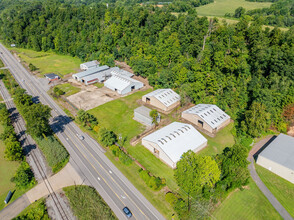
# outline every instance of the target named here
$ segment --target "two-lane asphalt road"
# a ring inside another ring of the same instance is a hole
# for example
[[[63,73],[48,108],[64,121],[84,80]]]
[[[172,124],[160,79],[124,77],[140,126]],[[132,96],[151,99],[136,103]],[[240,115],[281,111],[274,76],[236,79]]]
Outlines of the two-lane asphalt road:
[[[71,158],[70,162],[85,181],[94,187],[108,204],[119,219],[127,219],[122,210],[127,205],[133,214],[132,219],[165,219],[151,204],[122,174],[109,160],[104,154],[103,148],[95,141],[86,134],[81,131],[67,116],[63,111],[51,98],[42,87],[38,80],[28,72],[6,48],[0,43],[0,57],[18,82],[28,93],[39,98],[39,101],[51,107],[52,111],[51,126],[54,131],[69,153]],[[82,141],[78,136],[82,135],[86,138]]]

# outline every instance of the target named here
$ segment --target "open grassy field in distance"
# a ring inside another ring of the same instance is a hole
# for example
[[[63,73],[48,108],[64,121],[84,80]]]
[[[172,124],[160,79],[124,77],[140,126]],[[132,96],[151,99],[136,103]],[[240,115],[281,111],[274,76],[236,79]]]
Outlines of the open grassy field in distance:
[[[242,7],[246,9],[247,10],[251,10],[261,8],[270,7],[271,3],[265,2],[250,2],[243,0],[215,0],[214,2],[206,5],[202,6],[196,8],[198,15],[205,16],[223,16],[227,13],[231,13],[233,14],[238,7]]]
[[[82,63],[80,59],[66,55],[59,55],[52,52],[37,52],[32,50],[19,48],[13,48],[12,50],[17,52],[21,59],[27,63],[27,64],[31,63],[38,68],[38,72],[39,70],[42,76],[43,75],[49,73],[59,73],[63,76],[70,73],[74,73],[79,71],[79,67],[80,63]]]
[[[70,186],[63,189],[70,203],[70,204],[75,216],[76,216],[81,220],[89,220],[106,219],[108,220],[113,219],[117,219],[115,215],[110,208],[105,202],[95,189],[89,186]]]
[[[243,191],[238,190],[230,194],[216,209],[212,214],[216,219],[228,220],[235,219],[258,220],[277,220],[282,218],[259,189],[250,177],[250,182],[248,186],[248,189],[244,189]]]
[[[200,151],[199,154],[202,155],[213,155],[222,153],[222,152],[224,148],[233,146],[235,142],[234,139],[233,135],[231,134],[231,130],[235,124],[231,123],[230,124],[218,132],[216,136],[213,138],[206,135],[202,133],[208,141],[208,143],[207,147]]]
[[[256,164],[255,163],[256,170],[259,176],[263,182],[278,200],[284,208],[288,211],[290,215],[294,218],[294,184],[293,184],[264,168]]]
[[[0,210],[4,208],[6,206],[5,205],[4,201],[9,191],[9,189],[12,193],[15,189],[14,195],[13,193],[12,199],[9,203],[9,204],[16,199],[26,191],[20,190],[16,190],[14,183],[9,180],[14,176],[14,175],[17,169],[20,165],[20,162],[13,161],[9,161],[4,158],[4,153],[5,147],[4,143],[0,140]],[[0,133],[2,133],[3,129],[2,125],[0,125]]]
[[[57,87],[63,91],[66,93],[64,95],[67,97],[77,93],[80,92],[81,89],[72,85],[69,83],[63,83],[65,84],[60,84],[55,87]]]

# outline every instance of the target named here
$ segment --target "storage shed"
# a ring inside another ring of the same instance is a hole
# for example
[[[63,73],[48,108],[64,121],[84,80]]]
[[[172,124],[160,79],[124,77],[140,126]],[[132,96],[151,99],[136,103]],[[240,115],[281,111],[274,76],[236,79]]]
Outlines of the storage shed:
[[[83,70],[87,70],[94,67],[98,67],[99,66],[99,62],[96,60],[92,61],[91,61],[84,63],[80,64],[80,69]]]
[[[178,122],[173,122],[167,126],[158,130],[142,139],[142,145],[143,145],[156,156],[160,159],[165,163],[174,169],[176,168],[176,164],[181,158],[182,154],[190,150],[197,152],[204,148],[207,144],[207,139],[198,132],[192,125]]]
[[[285,179],[294,184],[294,137],[289,136],[284,134],[279,134],[258,156],[257,160],[257,164],[269,170],[279,176]]]
[[[53,73],[48,73],[50,74],[45,74],[46,79],[48,79],[50,81],[55,81],[61,78],[57,75]]]
[[[142,101],[155,107],[163,111],[169,111],[180,105],[180,96],[171,89],[158,89],[156,90],[151,92],[147,94],[142,97]]]
[[[215,105],[209,104],[199,104],[197,105],[192,107],[182,112],[182,117],[195,125],[211,133],[215,133],[230,123],[230,116],[229,116],[223,111]]]
[[[72,75],[73,78],[79,81],[83,80],[81,79],[83,78],[90,75],[109,69],[109,66],[105,65],[104,66],[94,67],[82,72],[77,73]]]
[[[104,82],[104,86],[105,86],[110,89],[117,92],[119,94],[124,95],[134,90],[136,90],[141,88],[145,85],[143,83],[137,80],[127,77],[120,75],[114,75]]]
[[[143,124],[148,126],[152,126],[154,124],[153,121],[152,117],[150,117],[150,113],[152,110],[144,106],[140,106],[134,110],[134,120],[135,120]],[[160,114],[158,114],[157,121],[159,124],[160,120]]]

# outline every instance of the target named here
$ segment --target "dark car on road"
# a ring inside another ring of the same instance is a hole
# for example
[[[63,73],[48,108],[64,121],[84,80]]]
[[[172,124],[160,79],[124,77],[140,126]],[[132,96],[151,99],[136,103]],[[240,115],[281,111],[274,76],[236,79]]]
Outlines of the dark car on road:
[[[132,214],[128,207],[124,207],[123,210],[123,211],[126,215],[128,218],[132,217]]]

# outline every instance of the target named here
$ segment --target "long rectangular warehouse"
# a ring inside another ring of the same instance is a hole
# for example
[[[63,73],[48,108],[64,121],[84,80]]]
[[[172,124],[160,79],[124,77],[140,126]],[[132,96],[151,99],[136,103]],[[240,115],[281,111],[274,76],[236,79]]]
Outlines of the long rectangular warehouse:
[[[83,78],[90,75],[109,69],[109,66],[105,65],[104,66],[94,67],[82,72],[76,73],[78,74],[73,74],[72,77],[76,80],[81,81],[82,79]]]

